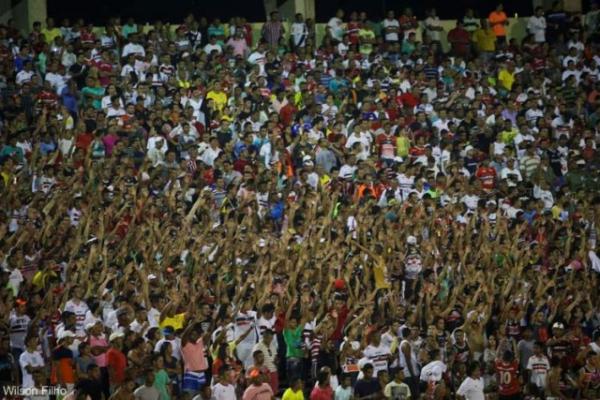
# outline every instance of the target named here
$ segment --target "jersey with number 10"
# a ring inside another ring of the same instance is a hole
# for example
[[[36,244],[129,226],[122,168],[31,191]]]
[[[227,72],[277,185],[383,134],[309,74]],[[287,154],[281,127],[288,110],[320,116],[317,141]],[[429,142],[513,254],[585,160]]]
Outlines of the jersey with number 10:
[[[495,366],[496,370],[498,374],[499,394],[507,396],[517,394],[521,392],[520,384],[518,378],[518,372],[519,366],[517,361],[515,360],[509,363],[499,360],[497,360]]]

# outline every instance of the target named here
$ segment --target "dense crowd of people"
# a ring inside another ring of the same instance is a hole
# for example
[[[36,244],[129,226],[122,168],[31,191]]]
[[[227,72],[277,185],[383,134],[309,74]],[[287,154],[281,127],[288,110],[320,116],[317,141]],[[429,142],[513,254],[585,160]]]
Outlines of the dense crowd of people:
[[[159,21],[145,31],[132,20],[111,19],[100,32],[83,20],[35,23],[26,37],[9,25],[0,27],[0,341],[0,386],[28,388],[29,399],[49,399],[41,387],[61,388],[68,399],[302,400],[439,399],[600,399],[600,259],[597,253],[600,206],[600,19],[597,4],[581,15],[566,14],[558,1],[551,10],[538,9],[526,22],[528,33],[522,40],[512,37],[502,4],[481,19],[471,9],[447,32],[433,9],[421,20],[409,9],[389,11],[383,21],[371,21],[365,12],[338,13],[327,22],[325,37],[317,41],[314,23],[299,15],[287,26],[274,11],[257,38],[244,18],[209,22],[191,15],[175,27]]]

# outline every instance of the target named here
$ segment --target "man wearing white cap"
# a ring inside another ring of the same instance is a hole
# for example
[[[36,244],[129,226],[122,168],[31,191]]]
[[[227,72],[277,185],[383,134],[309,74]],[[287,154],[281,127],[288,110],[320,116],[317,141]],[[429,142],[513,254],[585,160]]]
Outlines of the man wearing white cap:
[[[75,338],[75,334],[68,330],[62,331],[58,339],[58,346],[52,351],[52,364],[51,383],[66,386],[69,391],[74,387],[75,379],[74,355],[70,348]]]
[[[565,328],[562,322],[555,322],[552,326],[552,332],[553,336],[548,340],[546,344],[549,350],[549,354],[552,358],[556,357],[562,360],[564,358],[569,354],[572,349],[571,342],[567,338],[565,334]]]
[[[406,238],[407,250],[407,255],[404,262],[405,266],[405,279],[411,283],[415,281],[422,270],[422,258],[419,250],[417,244],[417,238],[411,235]]]

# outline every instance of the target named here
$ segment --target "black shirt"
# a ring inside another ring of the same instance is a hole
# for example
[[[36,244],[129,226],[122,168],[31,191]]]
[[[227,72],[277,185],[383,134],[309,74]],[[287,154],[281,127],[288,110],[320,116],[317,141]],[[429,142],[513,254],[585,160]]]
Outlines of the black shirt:
[[[354,389],[355,393],[355,397],[360,398],[370,396],[377,393],[381,391],[381,387],[379,381],[373,377],[369,379],[361,379],[356,382]]]
[[[15,377],[13,377],[13,373],[16,369],[16,365],[15,360],[12,354],[8,353],[0,356],[0,383],[5,382],[3,383],[14,382]]]
[[[102,400],[103,398],[102,394],[103,390],[101,382],[97,380],[94,380],[87,378],[79,381],[76,385],[76,389],[81,393],[88,395],[93,400]]]

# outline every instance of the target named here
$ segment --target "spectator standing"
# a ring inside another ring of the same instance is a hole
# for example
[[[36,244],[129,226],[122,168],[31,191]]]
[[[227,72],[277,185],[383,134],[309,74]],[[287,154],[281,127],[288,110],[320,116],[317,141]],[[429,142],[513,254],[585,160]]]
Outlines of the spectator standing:
[[[295,16],[295,19],[291,26],[291,41],[293,49],[302,48],[306,46],[306,42],[308,38],[308,29],[301,13],[297,13]]]
[[[490,12],[488,19],[492,29],[495,33],[497,42],[503,44],[507,42],[507,33],[506,26],[509,24],[507,16],[504,11],[504,7],[502,3],[499,3],[494,11]]]
[[[427,13],[427,17],[424,22],[425,33],[432,43],[440,44],[443,30],[440,19],[437,15],[435,8],[431,8]]]
[[[476,17],[473,9],[471,8],[467,8],[465,12],[465,15],[462,20],[463,22],[464,29],[471,35],[480,27],[480,19]]]
[[[387,43],[396,43],[399,41],[400,33],[400,25],[399,21],[395,18],[394,11],[390,9],[387,13],[386,17],[383,21],[384,38]]]
[[[463,21],[458,20],[455,27],[448,32],[447,39],[451,45],[451,49],[452,53],[456,56],[465,57],[469,54],[471,40],[470,35],[468,31],[464,29]]]
[[[537,7],[535,11],[535,15],[529,18],[527,25],[527,29],[530,34],[533,35],[535,43],[540,44],[546,42],[546,20],[544,16],[544,12],[542,7]]]
[[[331,38],[335,41],[340,42],[342,41],[345,32],[344,25],[342,18],[344,17],[344,10],[339,9],[333,17],[328,21],[326,29]]]
[[[561,1],[553,1],[551,10],[547,13],[546,17],[547,27],[547,39],[549,43],[556,43],[562,33],[562,35],[564,40],[565,29],[567,25],[568,19],[567,13],[564,10]]]
[[[262,30],[262,36],[271,48],[275,48],[278,46],[280,39],[285,35],[285,29],[280,19],[279,13],[277,11],[273,11],[270,15],[270,20],[263,25]]]

